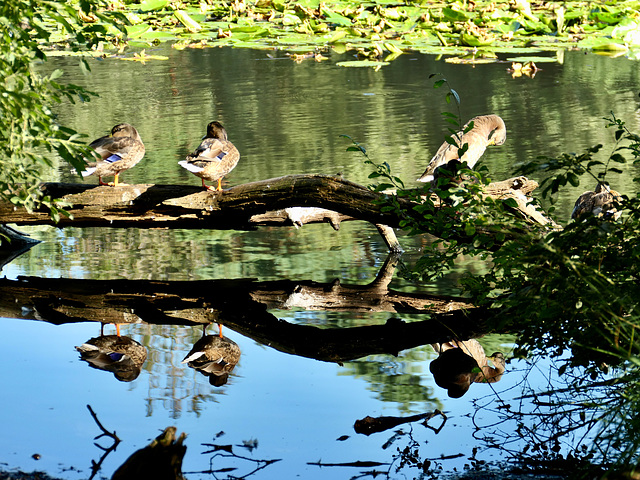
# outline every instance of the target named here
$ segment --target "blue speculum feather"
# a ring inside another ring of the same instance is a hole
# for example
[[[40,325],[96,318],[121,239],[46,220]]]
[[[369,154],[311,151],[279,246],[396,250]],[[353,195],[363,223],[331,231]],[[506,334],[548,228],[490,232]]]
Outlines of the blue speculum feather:
[[[120,361],[125,355],[121,353],[112,352],[107,355],[114,361]]]
[[[116,154],[112,154],[103,161],[110,163],[114,163],[121,160],[123,158]]]
[[[228,152],[224,152],[224,151],[222,152],[216,156],[217,159],[222,160],[225,155],[226,157],[227,153]]]

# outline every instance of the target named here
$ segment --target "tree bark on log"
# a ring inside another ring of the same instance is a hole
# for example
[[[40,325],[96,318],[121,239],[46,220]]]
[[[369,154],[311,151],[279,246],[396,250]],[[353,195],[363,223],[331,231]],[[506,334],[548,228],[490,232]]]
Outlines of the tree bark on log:
[[[329,222],[336,230],[344,220],[362,220],[376,225],[391,250],[400,251],[399,245],[392,229],[398,227],[403,219],[396,213],[385,208],[385,202],[394,194],[375,192],[338,176],[318,175],[290,175],[288,176],[239,185],[220,192],[208,191],[192,186],[142,184],[115,187],[78,184],[46,183],[41,186],[43,194],[63,202],[70,217],[62,216],[56,224],[46,211],[29,212],[17,208],[8,202],[0,202],[0,224],[69,226],[85,227],[224,229],[252,229],[262,225],[293,225],[297,227],[310,222]],[[493,184],[487,191],[488,195],[501,198],[515,196],[521,199],[523,214],[533,222],[548,223],[547,219],[526,208],[526,195],[538,184],[523,177]],[[394,197],[394,201],[409,215],[414,214],[414,203],[403,197]]]

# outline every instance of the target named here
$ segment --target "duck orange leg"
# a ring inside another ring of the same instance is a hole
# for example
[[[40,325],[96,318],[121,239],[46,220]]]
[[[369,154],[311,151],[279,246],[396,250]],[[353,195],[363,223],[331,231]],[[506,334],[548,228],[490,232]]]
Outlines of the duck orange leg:
[[[127,186],[128,184],[119,182],[119,173],[116,173],[114,176],[114,182],[109,184],[115,187],[119,186]]]

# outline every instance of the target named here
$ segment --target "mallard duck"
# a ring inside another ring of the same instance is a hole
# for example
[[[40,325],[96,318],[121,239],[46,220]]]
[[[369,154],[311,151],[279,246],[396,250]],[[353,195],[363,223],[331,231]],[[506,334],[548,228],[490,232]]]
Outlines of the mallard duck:
[[[221,327],[218,335],[206,335],[206,326],[203,330],[203,336],[196,342],[191,350],[186,356],[182,362],[199,371],[210,378],[210,383],[215,386],[220,386],[226,383],[229,374],[234,368],[240,359],[241,353],[239,346],[231,340],[223,336]]]
[[[113,126],[110,135],[102,137],[92,142],[89,146],[93,148],[102,159],[96,162],[88,162],[88,166],[82,173],[83,176],[98,175],[100,185],[109,185],[118,186],[120,173],[133,167],[142,159],[145,153],[145,147],[136,129],[128,124],[124,123]],[[103,176],[114,176],[114,180],[113,184],[105,183],[101,180]]]
[[[81,359],[87,362],[92,367],[103,370],[112,372],[118,380],[128,382],[133,380],[138,377],[142,366],[147,357],[147,351],[145,347],[138,342],[127,336],[111,335],[102,335],[91,339],[79,346],[75,347],[80,354]]]
[[[597,217],[603,217],[607,219],[617,220],[621,216],[622,212],[616,208],[616,203],[622,202],[622,196],[618,192],[611,190],[609,186],[599,182],[594,191],[588,191],[583,193],[577,200],[571,215],[571,219],[577,219],[586,214],[589,213]]]
[[[506,139],[506,128],[503,120],[497,115],[484,115],[475,117],[465,124],[464,129],[451,137],[457,145],[450,144],[446,142],[443,143],[431,160],[425,171],[417,180],[420,182],[433,182],[436,169],[447,164],[451,161],[456,160],[467,163],[467,167],[471,169],[478,161],[485,151],[487,146],[492,145],[503,145]],[[458,148],[463,146],[466,142],[468,149],[460,159],[458,154]],[[473,121],[473,127],[467,133],[463,133],[466,128]]]
[[[240,155],[237,149],[231,142],[227,140],[227,134],[225,129],[220,122],[215,121],[208,124],[206,134],[198,148],[192,154],[187,156],[185,160],[178,162],[180,166],[186,169],[202,179],[202,185],[204,189],[220,191],[222,190],[221,184],[222,178],[234,169],[240,159]],[[209,186],[205,185],[205,180],[212,181],[217,181],[217,187]]]

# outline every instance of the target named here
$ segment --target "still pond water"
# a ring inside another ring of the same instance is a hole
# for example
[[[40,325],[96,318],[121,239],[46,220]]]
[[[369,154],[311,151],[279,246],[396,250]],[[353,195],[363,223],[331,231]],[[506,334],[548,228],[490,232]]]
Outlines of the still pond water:
[[[0,321],[3,353],[9,362],[2,375],[0,468],[44,471],[64,479],[90,478],[92,462],[104,453],[93,442],[100,432],[85,406],[90,404],[107,430],[115,430],[123,442],[105,458],[97,477],[108,477],[129,455],[171,424],[188,434],[184,470],[188,478],[213,478],[202,471],[217,470],[214,478],[349,478],[374,469],[390,473],[391,478],[414,478],[420,470],[411,465],[399,469],[398,451],[417,442],[421,459],[455,458],[439,461],[443,474],[462,470],[477,446],[479,459],[500,460],[506,455],[498,449],[485,451],[474,437],[476,427],[502,421],[489,409],[475,413],[474,399],[485,405],[519,396],[526,385],[544,384],[549,365],[532,366],[522,361],[510,361],[500,383],[473,385],[465,397],[451,400],[434,382],[428,366],[437,356],[429,345],[400,352],[398,356],[374,355],[339,365],[283,353],[225,328],[225,335],[237,343],[243,354],[227,383],[219,388],[181,362],[201,334],[201,328],[180,326],[123,325],[122,332],[147,347],[148,357],[137,379],[121,383],[111,373],[87,367],[73,347],[101,333],[99,324],[87,322],[57,326],[15,317]],[[137,127],[148,150],[143,162],[122,176],[127,183],[200,183],[176,163],[198,144],[209,120],[220,119],[243,158],[226,180],[232,185],[294,173],[341,173],[349,180],[366,184],[369,171],[358,154],[344,151],[350,143],[340,135],[347,134],[365,146],[372,160],[387,163],[410,186],[442,141],[446,126],[439,113],[448,109],[442,89],[434,90],[428,74],[441,72],[462,97],[462,119],[485,113],[501,114],[509,132],[503,147],[490,148],[483,160],[496,180],[510,177],[519,164],[538,155],[578,152],[598,142],[612,148],[612,137],[601,119],[612,110],[634,131],[640,131],[639,97],[640,73],[637,63],[576,52],[558,52],[559,62],[546,64],[534,79],[510,77],[504,64],[459,67],[423,54],[404,55],[379,71],[335,67],[345,57],[335,56],[321,64],[310,61],[297,64],[278,52],[220,49],[175,51],[164,45],[152,53],[167,55],[169,60],[142,64],[117,60],[90,60],[92,73],[83,77],[75,59],[53,58],[45,68],[63,67],[68,82],[81,84],[101,95],[88,103],[56,107],[61,123],[87,134],[89,140],[105,135],[115,123],[128,122]],[[298,230],[267,228],[252,232],[29,228],[28,232],[43,242],[2,269],[2,275],[12,280],[24,275],[48,278],[182,280],[240,279],[312,281],[365,285],[373,280],[386,258],[385,246],[372,226],[353,221],[335,232],[326,225],[309,225]],[[288,322],[326,327],[348,327],[383,324],[392,314],[309,311],[295,308],[270,312]],[[445,412],[448,421],[438,433],[418,423],[367,436],[353,432],[354,421],[367,416],[404,416],[437,410]],[[439,284],[416,287],[395,278],[390,288],[408,292],[456,294],[454,275]],[[508,359],[512,346],[507,337],[484,337],[481,341],[488,353],[501,350]],[[592,185],[584,185],[560,198],[557,214],[564,222],[577,195]],[[423,239],[401,237],[407,264],[419,257]],[[616,190],[632,194],[634,173],[629,166],[624,176],[609,179]],[[376,467],[318,467],[312,462],[337,463],[357,461],[396,462]],[[49,178],[55,181],[81,181],[62,164]],[[208,452],[207,444],[233,445],[235,456]],[[271,458],[282,460],[253,472]],[[482,265],[470,263],[462,268],[482,269]]]

